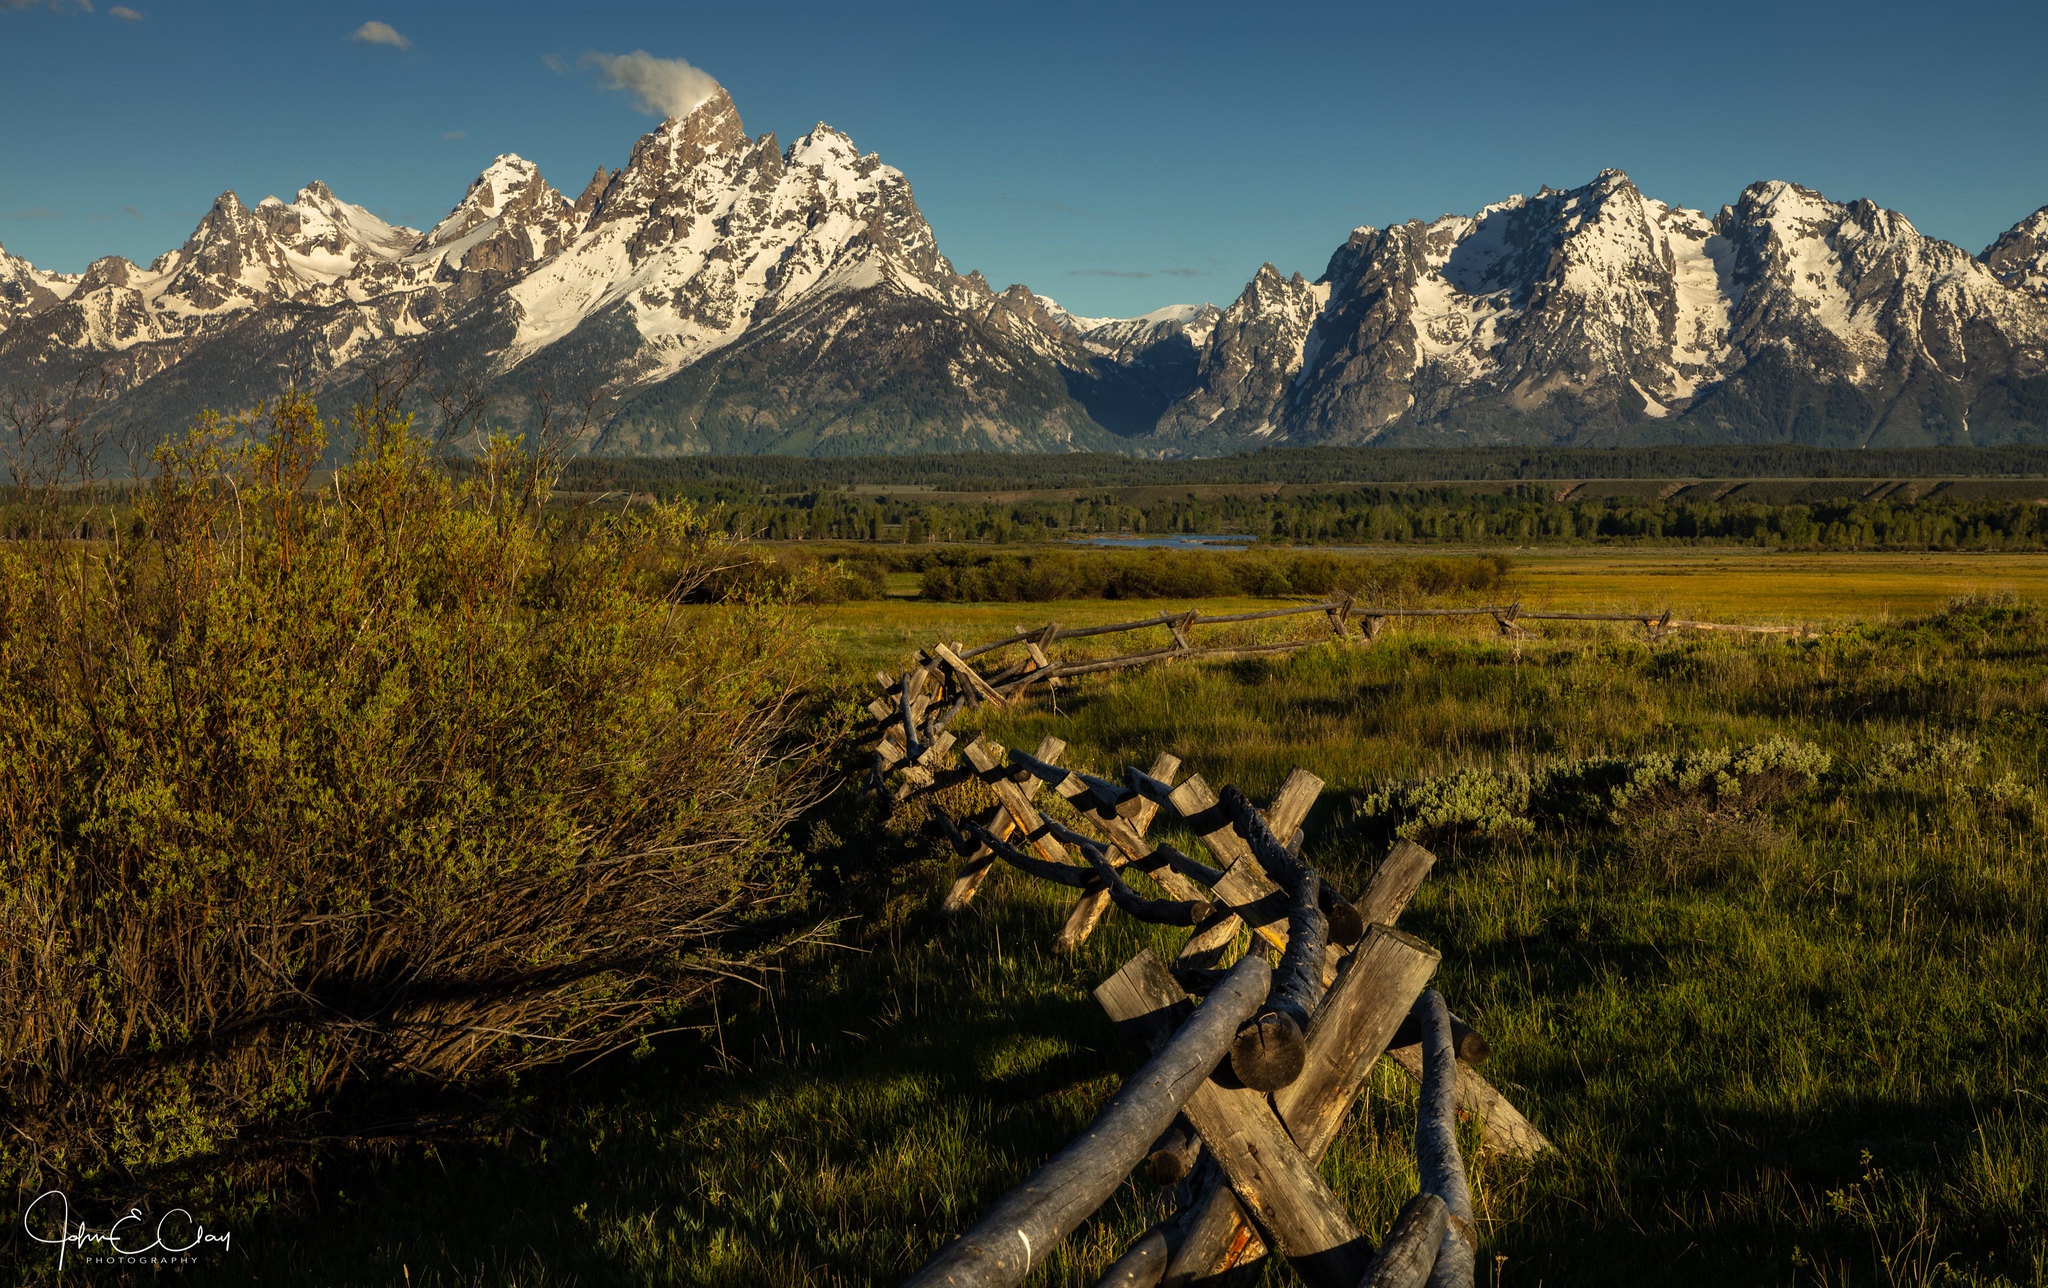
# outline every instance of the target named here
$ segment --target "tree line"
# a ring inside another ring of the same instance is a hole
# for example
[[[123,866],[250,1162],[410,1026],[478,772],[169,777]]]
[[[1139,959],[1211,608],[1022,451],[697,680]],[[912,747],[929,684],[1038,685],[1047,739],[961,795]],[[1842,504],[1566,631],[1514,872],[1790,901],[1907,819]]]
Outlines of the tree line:
[[[1086,496],[1002,501],[929,500],[914,494],[870,496],[816,490],[776,497],[736,486],[676,489],[706,509],[716,524],[730,535],[780,541],[823,540],[917,545],[935,542],[1022,544],[1075,537],[1216,534],[1287,543],[1366,546],[1413,545],[1702,544],[1830,549],[2033,549],[2048,546],[2048,507],[2030,499],[1958,497],[1939,493],[1918,499],[1845,497],[1791,502],[1614,496],[1559,500],[1553,488],[1524,485],[1491,494],[1459,489],[1364,487],[1291,496],[1239,495],[1132,498],[1105,492]]]
[[[777,493],[852,487],[924,487],[955,491],[1012,491],[1258,483],[1318,486],[1341,483],[1611,479],[1964,478],[2048,476],[2048,446],[1828,449],[1785,444],[1624,448],[1483,447],[1479,448],[1272,448],[1215,459],[1154,459],[1095,453],[1040,455],[966,453],[812,459],[788,456],[582,457],[569,463],[565,488],[655,490],[738,485]]]

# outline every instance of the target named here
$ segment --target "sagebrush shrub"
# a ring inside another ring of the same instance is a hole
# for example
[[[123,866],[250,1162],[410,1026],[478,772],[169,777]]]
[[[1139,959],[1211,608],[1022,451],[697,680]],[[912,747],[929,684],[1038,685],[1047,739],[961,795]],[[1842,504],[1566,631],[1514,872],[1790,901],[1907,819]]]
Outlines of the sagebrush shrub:
[[[308,399],[290,397],[255,431],[212,418],[160,450],[130,530],[102,544],[42,543],[0,554],[0,960],[10,1004],[0,1015],[0,1093],[10,1127],[0,1157],[17,1180],[173,1163],[219,1149],[247,1127],[299,1111],[346,1080],[375,1073],[458,1079],[604,1047],[730,967],[731,933],[746,910],[788,878],[778,833],[804,798],[815,745],[795,704],[812,646],[782,611],[761,607],[680,607],[718,559],[721,542],[686,505],[590,516],[548,512],[544,472],[513,443],[495,442],[458,486],[404,421],[371,409],[357,413],[353,459],[322,481],[326,428]]]
[[[1867,777],[1874,783],[1906,788],[1919,788],[1938,791],[1963,784],[1973,772],[1982,755],[1981,746],[1959,733],[1937,738],[1895,742],[1880,748],[1867,770]]]
[[[1760,808],[1816,784],[1831,766],[1831,756],[1810,744],[1775,736],[1744,747],[1561,761],[1528,772],[1469,769],[1388,788],[1360,799],[1354,811],[1360,819],[1392,836],[1445,845],[1469,836],[1500,839],[1533,835],[1538,829],[1577,826],[1621,826],[1633,819],[1668,813]]]

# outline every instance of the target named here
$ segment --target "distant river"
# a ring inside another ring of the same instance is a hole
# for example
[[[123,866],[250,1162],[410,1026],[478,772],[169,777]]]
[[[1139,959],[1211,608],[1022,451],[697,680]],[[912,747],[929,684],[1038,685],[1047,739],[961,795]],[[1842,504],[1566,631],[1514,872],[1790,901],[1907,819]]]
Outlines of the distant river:
[[[1108,548],[1132,549],[1147,548],[1193,549],[1250,546],[1255,538],[1240,534],[1171,534],[1154,536],[1107,536],[1069,537],[1068,541]]]

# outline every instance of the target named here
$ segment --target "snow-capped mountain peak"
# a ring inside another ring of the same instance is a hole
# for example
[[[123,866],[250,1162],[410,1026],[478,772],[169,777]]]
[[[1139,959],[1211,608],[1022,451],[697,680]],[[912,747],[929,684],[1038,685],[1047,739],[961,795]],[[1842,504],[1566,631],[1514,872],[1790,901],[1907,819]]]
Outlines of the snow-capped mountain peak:
[[[144,267],[110,256],[76,277],[48,273],[0,250],[0,384],[102,363],[144,411],[173,423],[201,406],[241,406],[272,394],[278,370],[305,372],[347,394],[358,371],[395,357],[430,365],[433,379],[483,382],[516,429],[538,385],[606,390],[616,408],[602,442],[619,451],[1032,449],[1128,445],[1152,453],[1228,451],[1265,443],[1559,441],[1977,442],[2048,435],[2037,408],[2048,403],[2048,207],[2033,213],[1977,257],[1922,234],[1900,213],[1776,180],[1754,184],[1712,216],[1648,197],[1620,170],[1429,220],[1353,229],[1315,282],[1264,264],[1226,306],[1174,305],[1129,319],[1083,317],[1020,284],[997,293],[979,273],[954,273],[901,172],[822,122],[788,145],[749,135],[723,90],[643,135],[617,170],[600,166],[573,203],[516,154],[497,156],[425,234],[394,225],[317,184],[251,206],[224,192],[181,246]]]
[[[2009,286],[2048,300],[2048,207],[2044,207],[2026,218],[1998,238],[1980,258],[1999,280]]]
[[[0,246],[0,335],[17,322],[66,299],[76,290],[81,277],[41,270],[27,260],[9,253]]]

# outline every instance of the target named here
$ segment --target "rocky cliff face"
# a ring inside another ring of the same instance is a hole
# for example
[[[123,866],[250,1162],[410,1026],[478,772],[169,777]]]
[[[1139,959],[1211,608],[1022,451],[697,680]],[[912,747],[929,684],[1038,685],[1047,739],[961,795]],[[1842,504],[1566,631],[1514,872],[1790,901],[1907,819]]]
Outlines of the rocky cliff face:
[[[80,279],[78,275],[65,275],[40,270],[23,258],[10,254],[0,247],[0,335],[17,323],[64,300],[75,290]]]
[[[1215,453],[1268,444],[1357,443],[1808,441],[1841,444],[2048,439],[2048,208],[2035,213],[1974,258],[1869,202],[1838,203],[1786,182],[1756,183],[1713,216],[1652,200],[1615,170],[1580,188],[1513,197],[1469,215],[1352,231],[1315,282],[1263,267],[1229,307],[1177,306],[1133,319],[1082,318],[1020,285],[1000,292],[947,262],[901,173],[822,124],[789,146],[749,136],[723,90],[641,138],[619,170],[600,168],[573,203],[518,156],[499,156],[430,231],[394,227],[315,182],[289,202],[221,196],[184,245],[144,267],[109,257],[75,277],[44,272],[0,250],[0,385],[56,379],[95,366],[114,375],[120,415],[173,427],[201,406],[247,406],[292,377],[345,401],[377,365],[417,368],[417,387],[483,392],[499,425],[530,429],[543,408],[573,402],[600,410],[584,447],[632,452],[1118,449],[1160,454]]]
[[[1972,418],[1999,438],[2028,431],[2015,409],[2035,398],[2048,362],[2048,310],[2029,284],[2040,271],[2039,215],[1977,259],[1866,201],[1842,205],[1788,183],[1755,184],[1713,218],[1646,198],[1617,170],[1579,189],[1512,198],[1470,216],[1353,232],[1317,283],[1285,283],[1265,269],[1227,313],[1204,354],[1192,389],[1163,416],[1159,431],[1213,450],[1247,442],[1620,442],[1764,440],[1848,443],[1969,441]]]
[[[1112,344],[1093,345],[1044,310],[1030,319],[1001,310],[984,280],[957,275],[939,249],[903,175],[823,124],[784,150],[772,136],[750,139],[724,91],[643,137],[619,171],[600,170],[573,204],[516,155],[500,157],[475,180],[452,212],[427,233],[391,226],[314,184],[289,204],[269,198],[252,208],[224,193],[185,245],[146,268],[103,259],[73,286],[11,259],[1,265],[0,380],[52,376],[85,363],[112,367],[129,413],[175,422],[201,406],[256,401],[288,371],[346,398],[373,363],[420,366],[419,388],[469,385],[492,396],[494,419],[527,428],[543,403],[579,402],[601,390],[602,432],[584,445],[652,452],[722,450],[912,450],[939,444],[999,450],[1057,450],[1114,443],[1067,386],[1113,386],[1125,351],[1134,362],[1179,335],[1183,368],[1194,361],[1184,319],[1155,319]],[[1152,391],[1152,418],[1179,388]]]
[[[2002,283],[2048,300],[2048,207],[2044,207],[2005,233],[1984,252],[1981,260]]]

